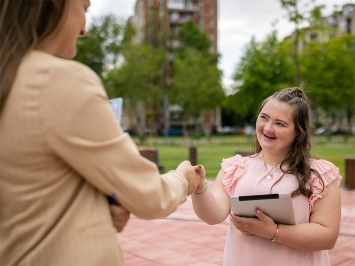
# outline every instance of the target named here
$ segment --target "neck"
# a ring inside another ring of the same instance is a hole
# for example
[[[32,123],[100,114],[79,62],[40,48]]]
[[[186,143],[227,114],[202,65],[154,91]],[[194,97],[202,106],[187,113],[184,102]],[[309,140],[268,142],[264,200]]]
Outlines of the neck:
[[[263,151],[261,151],[261,157],[265,163],[272,166],[276,166],[280,164],[281,162],[285,157],[283,156],[275,156],[271,154],[266,153]]]

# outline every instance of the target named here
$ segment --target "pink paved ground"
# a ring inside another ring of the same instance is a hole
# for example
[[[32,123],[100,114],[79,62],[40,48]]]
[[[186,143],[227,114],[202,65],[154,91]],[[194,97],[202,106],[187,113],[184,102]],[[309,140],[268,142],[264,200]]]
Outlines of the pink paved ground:
[[[184,204],[180,205],[176,212],[164,219],[160,219],[148,221],[139,219],[133,216],[122,233],[118,234],[118,238],[124,254],[125,266],[142,266],[165,265],[194,266],[203,266],[222,265],[223,259],[223,252],[227,229],[227,223],[212,226],[201,222],[192,209],[191,199],[189,198]],[[338,240],[334,249],[330,251],[331,266],[355,266],[355,190],[341,189],[342,201],[342,217],[340,234]]]

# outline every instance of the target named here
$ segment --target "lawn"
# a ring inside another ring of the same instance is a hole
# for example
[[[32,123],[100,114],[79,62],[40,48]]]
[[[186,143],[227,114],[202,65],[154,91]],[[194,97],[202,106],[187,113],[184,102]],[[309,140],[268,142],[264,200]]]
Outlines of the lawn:
[[[153,146],[158,149],[159,163],[165,166],[165,171],[173,169],[183,160],[189,160],[189,147],[194,146],[197,152],[197,163],[204,165],[208,179],[214,179],[220,169],[220,165],[222,158],[227,158],[235,155],[236,151],[252,151],[253,147],[253,141],[251,137],[238,135],[234,136],[214,136],[209,139],[203,137],[193,140],[182,137],[170,137],[166,138],[162,137],[147,138],[143,143],[134,137],[135,142],[141,146]],[[312,155],[329,160],[337,166],[340,170],[341,175],[345,178],[345,157],[355,157],[355,135],[346,139],[342,136],[334,136],[330,139],[323,136],[316,136],[313,140],[313,148]]]

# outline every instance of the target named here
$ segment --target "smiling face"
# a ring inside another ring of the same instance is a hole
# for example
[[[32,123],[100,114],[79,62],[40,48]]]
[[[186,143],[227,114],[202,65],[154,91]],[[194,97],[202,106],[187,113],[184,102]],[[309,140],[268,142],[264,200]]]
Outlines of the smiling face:
[[[38,46],[39,49],[43,51],[59,57],[69,59],[73,58],[76,54],[76,46],[78,37],[86,35],[86,18],[85,14],[90,5],[90,0],[67,0],[65,12],[60,25],[58,29],[51,35],[47,38],[42,41]],[[52,0],[55,6],[56,4],[56,0]]]
[[[256,124],[256,136],[259,143],[264,153],[277,160],[283,159],[286,155],[290,149],[296,137],[296,133],[294,120],[293,116],[294,111],[292,107],[288,104],[274,99],[271,99],[266,102],[258,116]]]

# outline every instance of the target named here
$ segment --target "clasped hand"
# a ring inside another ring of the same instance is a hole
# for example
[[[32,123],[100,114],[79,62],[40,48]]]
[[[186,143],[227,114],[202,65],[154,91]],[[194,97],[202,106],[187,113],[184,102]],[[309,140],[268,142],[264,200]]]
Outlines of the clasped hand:
[[[206,173],[204,168],[202,165],[192,166],[190,162],[191,161],[184,160],[186,161],[181,162],[176,169],[178,171],[182,173],[185,177],[188,183],[187,195],[191,194],[197,190],[202,186],[202,188],[205,184],[205,179]]]
[[[236,228],[241,232],[246,235],[254,235],[265,238],[271,239],[274,237],[277,227],[277,226],[272,219],[261,211],[257,209],[256,214],[257,218],[249,218],[238,216],[230,213],[230,217],[231,221]]]

